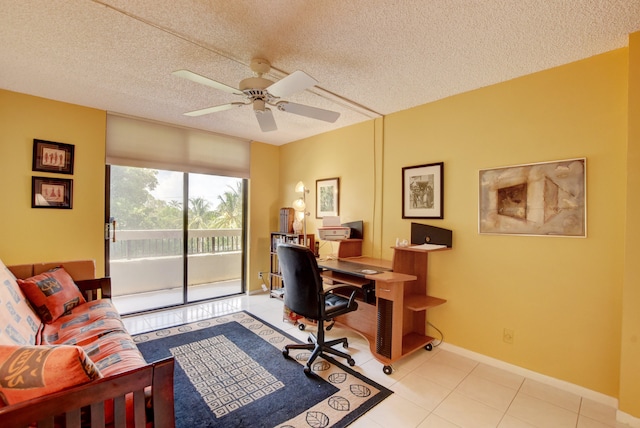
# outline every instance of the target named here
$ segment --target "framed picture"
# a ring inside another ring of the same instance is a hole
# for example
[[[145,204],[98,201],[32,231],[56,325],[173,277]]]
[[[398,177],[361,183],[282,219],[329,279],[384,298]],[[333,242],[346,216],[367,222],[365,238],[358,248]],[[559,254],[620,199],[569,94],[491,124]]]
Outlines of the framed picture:
[[[316,218],[322,218],[325,216],[339,216],[339,178],[330,178],[328,179],[316,180]]]
[[[72,209],[73,184],[73,180],[67,179],[44,177],[32,176],[32,208],[47,208],[68,209]]]
[[[443,219],[443,197],[444,191],[443,184],[443,162],[407,167],[402,168],[402,218]]]
[[[33,160],[32,171],[50,172],[66,174],[73,174],[74,164],[74,145],[35,139],[33,141]]]
[[[586,237],[586,158],[573,159],[520,165],[479,170],[479,234],[502,234],[517,235]]]

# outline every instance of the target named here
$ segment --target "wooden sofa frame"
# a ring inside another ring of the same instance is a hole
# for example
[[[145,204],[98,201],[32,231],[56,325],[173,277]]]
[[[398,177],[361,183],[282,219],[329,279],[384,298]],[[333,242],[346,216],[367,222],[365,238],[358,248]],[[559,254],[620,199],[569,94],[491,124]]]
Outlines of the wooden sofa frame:
[[[145,389],[150,386],[152,409],[153,428],[175,428],[173,381],[174,369],[174,358],[170,357],[120,374],[103,378],[62,391],[0,408],[0,424],[4,427],[32,427],[35,421],[37,427],[54,428],[54,418],[63,416],[67,428],[81,428],[81,412],[83,408],[90,408],[90,428],[105,428],[105,402],[113,400],[114,418],[113,428],[125,428],[127,422],[126,395],[133,392],[133,411],[136,428],[144,428],[146,424],[146,406]],[[111,297],[111,285],[110,278],[75,280],[87,301]]]

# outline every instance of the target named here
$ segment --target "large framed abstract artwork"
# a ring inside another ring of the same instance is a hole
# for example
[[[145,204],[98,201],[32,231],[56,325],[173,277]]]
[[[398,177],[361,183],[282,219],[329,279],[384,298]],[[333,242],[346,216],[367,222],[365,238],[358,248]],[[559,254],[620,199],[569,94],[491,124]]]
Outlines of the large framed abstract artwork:
[[[497,234],[549,236],[586,237],[587,222],[586,217],[586,158],[571,159],[479,170],[479,234]]]

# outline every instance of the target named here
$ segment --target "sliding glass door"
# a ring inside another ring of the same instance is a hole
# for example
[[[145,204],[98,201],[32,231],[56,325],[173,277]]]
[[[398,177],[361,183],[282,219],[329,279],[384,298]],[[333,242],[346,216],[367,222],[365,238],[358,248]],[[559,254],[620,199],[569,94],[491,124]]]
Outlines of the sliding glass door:
[[[241,293],[243,289],[242,280],[243,264],[244,218],[244,179],[190,173],[188,177],[188,193],[187,230],[188,234],[187,287],[186,299],[190,302]]]
[[[108,170],[109,185],[107,210],[111,228],[107,250],[107,264],[112,283],[113,300],[121,313],[131,313],[178,305],[196,301],[240,293],[244,291],[243,273],[244,269],[244,235],[245,179],[142,168],[110,166]]]

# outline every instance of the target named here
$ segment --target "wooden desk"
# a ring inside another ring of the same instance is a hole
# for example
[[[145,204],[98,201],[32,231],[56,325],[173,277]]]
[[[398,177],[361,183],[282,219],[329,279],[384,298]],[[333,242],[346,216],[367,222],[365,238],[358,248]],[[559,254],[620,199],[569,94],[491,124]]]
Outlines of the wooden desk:
[[[382,268],[393,267],[393,271],[385,271],[374,274],[364,274],[356,268],[351,274],[344,271],[326,270],[321,274],[325,279],[334,283],[342,283],[362,287],[373,282],[375,287],[375,304],[360,303],[357,311],[337,317],[336,321],[362,334],[369,342],[370,348],[375,358],[384,364],[383,372],[390,375],[393,371],[391,364],[401,358],[420,349],[432,350],[431,342],[435,339],[426,334],[426,310],[442,304],[447,300],[427,295],[427,260],[429,252],[447,249],[431,250],[416,249],[409,247],[395,247],[393,261],[388,261],[366,257],[359,257],[340,259],[368,267],[375,266]],[[336,266],[328,262],[319,262],[319,266],[329,269]]]

